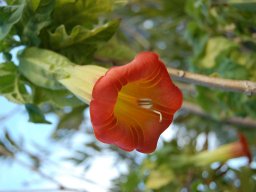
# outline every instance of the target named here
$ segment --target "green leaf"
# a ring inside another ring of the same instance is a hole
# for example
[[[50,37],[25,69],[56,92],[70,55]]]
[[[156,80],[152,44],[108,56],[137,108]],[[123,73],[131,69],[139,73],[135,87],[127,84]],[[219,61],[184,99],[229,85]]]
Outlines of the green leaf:
[[[22,19],[21,30],[24,32],[21,36],[22,41],[28,43],[26,44],[37,46],[41,43],[40,40],[39,36],[42,29],[43,29],[50,24],[51,20],[51,14],[54,8],[55,2],[55,0],[46,0],[34,1],[30,0],[29,2],[30,2],[29,6],[27,6],[24,12]]]
[[[121,3],[122,4],[127,2],[127,0],[78,0],[80,1],[74,0],[58,0],[56,4],[56,7],[53,14],[53,18],[55,26],[65,25],[67,31],[70,32],[74,27],[78,25],[85,26],[91,28],[97,23],[99,16],[104,15],[107,13],[111,12],[115,6]]]
[[[113,37],[110,41],[99,46],[99,47],[96,53],[95,54],[95,58],[99,60],[100,61],[108,62],[109,64],[113,63],[122,64],[125,62],[132,60],[132,58],[134,58],[136,54],[137,53],[125,44],[121,42],[120,43],[116,37]]]
[[[66,90],[52,90],[46,89],[39,87],[41,88],[35,88],[34,93],[34,100],[33,100],[35,104],[41,104],[47,102],[53,105],[54,106],[61,108],[68,106],[69,107],[77,107],[85,104],[75,96],[72,93],[65,89]]]
[[[200,65],[203,67],[208,68],[214,67],[215,63],[216,63],[215,61],[216,57],[224,51],[231,48],[236,47],[236,44],[232,42],[225,38],[221,37],[216,37],[209,39],[209,40],[206,46],[205,51],[204,57],[201,60],[199,64]]]
[[[243,4],[252,3],[256,3],[256,1],[254,0],[227,0],[227,3],[231,4],[232,3],[245,3]]]
[[[44,115],[38,106],[31,104],[26,104],[25,106],[27,111],[29,115],[29,121],[35,123],[44,123],[51,124],[50,122],[46,120]]]
[[[20,20],[22,16],[25,5],[25,1],[19,1],[21,2],[19,5],[5,6],[0,7],[0,40],[5,38],[5,36],[9,33],[13,26],[15,24],[20,21]]]
[[[71,135],[76,131],[79,130],[80,126],[82,123],[84,119],[84,114],[83,112],[86,106],[84,105],[82,106],[81,106],[74,108],[69,112],[61,115],[55,131],[52,136],[56,139],[61,139]]]
[[[216,59],[216,65],[214,71],[221,75],[221,77],[227,78],[230,79],[238,79],[242,80],[245,79],[249,79],[249,72],[244,66],[240,65],[230,58],[228,55],[224,54],[220,54]]]
[[[72,109],[72,111],[63,115],[60,119],[60,120],[57,126],[57,129],[69,129],[78,130],[80,126],[84,119],[84,115],[83,112],[85,108],[85,106],[82,106]]]
[[[4,63],[0,64],[0,94],[1,94],[11,101],[17,103],[21,104],[28,103],[32,101],[32,97],[28,90],[27,90],[26,86],[30,86],[23,80],[21,75],[18,71],[16,66],[13,63],[9,62],[8,63]]]
[[[39,6],[41,1],[42,0],[29,0],[28,3],[28,4],[32,10],[33,11],[35,12]]]
[[[157,170],[153,170],[150,174],[146,183],[147,188],[152,189],[159,189],[164,186],[168,184],[175,178],[174,174],[171,169],[170,170],[167,166],[161,165]]]
[[[114,34],[118,28],[119,24],[119,20],[115,20],[110,22],[103,25],[97,27],[91,30],[89,30],[81,26],[77,26],[73,28],[70,34],[68,34],[64,25],[59,26],[54,32],[50,34],[50,42],[52,49],[66,56],[73,61],[80,64],[88,63],[96,50],[98,46],[98,44],[109,40]]]
[[[253,173],[253,170],[247,167],[242,167],[240,172],[237,171],[241,184],[240,185],[240,190],[243,192],[255,191],[256,190],[255,173]],[[253,176],[254,174],[254,178]]]
[[[63,70],[66,66],[72,65],[72,63],[66,58],[52,51],[37,48],[33,47],[34,48],[29,48],[23,51],[19,58],[20,62],[19,67],[19,69],[23,75],[33,83],[38,86],[54,90],[57,90],[64,89],[62,85],[57,81],[58,78],[63,77],[68,74],[66,74]]]
[[[227,3],[232,6],[233,6],[238,9],[243,11],[247,11],[254,12],[256,11],[256,4],[255,0],[227,0]]]
[[[141,172],[140,174],[139,170],[133,170],[133,171],[129,173],[125,179],[125,183],[124,181],[121,186],[121,191],[128,192],[133,191],[137,191],[138,186],[142,179],[141,176]]]

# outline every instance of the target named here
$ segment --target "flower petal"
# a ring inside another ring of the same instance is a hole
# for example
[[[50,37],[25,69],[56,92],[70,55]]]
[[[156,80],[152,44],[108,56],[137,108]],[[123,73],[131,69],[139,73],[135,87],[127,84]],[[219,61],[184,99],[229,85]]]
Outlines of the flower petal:
[[[159,59],[157,54],[150,52],[142,52],[136,56],[134,60],[126,65],[112,68],[102,77],[95,83],[92,94],[92,99],[90,105],[90,109],[91,119],[95,135],[100,141],[111,144],[114,144],[127,151],[137,150],[144,153],[149,153],[155,150],[159,136],[171,123],[175,112],[179,109],[182,103],[182,95],[180,91],[172,82],[164,64]]]
[[[235,156],[239,157],[242,156],[246,156],[248,159],[250,163],[252,160],[252,156],[247,140],[245,136],[241,133],[239,133],[239,139],[238,143],[241,145],[238,146],[233,148],[233,152],[232,152]]]

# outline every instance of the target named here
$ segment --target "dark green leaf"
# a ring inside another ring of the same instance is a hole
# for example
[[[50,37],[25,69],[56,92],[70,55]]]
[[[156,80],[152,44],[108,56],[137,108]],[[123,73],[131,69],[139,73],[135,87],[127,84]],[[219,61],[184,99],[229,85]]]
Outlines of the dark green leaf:
[[[35,105],[31,104],[26,104],[25,106],[29,116],[29,121],[35,123],[44,123],[51,124],[50,122],[46,120],[44,115],[40,109],[40,108]]]
[[[124,181],[121,183],[121,187],[122,191],[128,192],[131,191],[136,191],[136,188],[137,190],[139,184],[141,181],[141,175],[139,171],[140,170],[135,170],[128,174]]]
[[[5,36],[9,33],[15,23],[16,24],[21,19],[25,5],[26,1],[23,0],[19,2],[21,3],[17,5],[7,6],[0,6],[0,40],[5,38]]]
[[[121,2],[120,0],[78,0],[80,1],[72,0],[58,0],[53,14],[53,18],[55,26],[59,26],[63,24],[65,25],[67,31],[69,32],[77,25],[86,27],[91,28],[97,23],[99,16],[104,15],[105,15],[113,10],[114,6]]]
[[[9,62],[8,63],[4,63],[0,64],[0,94],[1,94],[11,101],[17,103],[22,104],[26,103],[31,102],[32,98],[31,94],[28,89],[26,88],[30,86],[23,80],[21,75],[18,71],[16,66],[13,63]]]
[[[80,64],[88,63],[91,59],[99,44],[100,43],[107,41],[112,37],[118,28],[119,24],[119,19],[108,23],[104,25],[99,26],[91,30],[89,30],[81,26],[77,26],[73,28],[70,34],[68,34],[64,25],[59,26],[54,33],[50,33],[50,43],[52,48],[58,52],[66,56],[74,62]]]
[[[100,61],[103,62],[110,64],[111,64],[111,62],[115,64],[123,64],[133,59],[136,54],[134,50],[133,50],[125,44],[118,41],[119,40],[115,37],[113,37],[109,42],[105,43],[100,46],[95,54],[95,58]]]
[[[35,1],[29,0],[30,3],[26,8],[23,15],[21,24],[21,28],[23,32],[21,36],[22,41],[29,45],[38,46],[40,43],[40,38],[39,36],[42,29],[49,25],[51,21],[50,17],[53,10],[55,4],[55,0],[45,0]]]
[[[76,108],[75,108],[70,112],[65,114],[61,117],[59,122],[57,126],[57,129],[68,129],[77,130],[81,127],[80,126],[84,119],[84,115],[83,112],[85,108],[85,106],[81,106]]]
[[[103,151],[102,150],[102,149],[97,143],[93,142],[89,143],[87,143],[86,146],[87,147],[91,148],[96,151],[99,152]]]
[[[243,11],[247,11],[254,12],[256,11],[256,4],[255,0],[227,0],[227,3],[232,6],[233,6],[238,9]]]
[[[77,107],[85,104],[70,92],[67,90],[52,90],[41,88],[36,88],[34,91],[34,100],[33,100],[35,104],[41,104],[45,102],[47,102],[57,107],[62,108],[66,106],[73,107]]]

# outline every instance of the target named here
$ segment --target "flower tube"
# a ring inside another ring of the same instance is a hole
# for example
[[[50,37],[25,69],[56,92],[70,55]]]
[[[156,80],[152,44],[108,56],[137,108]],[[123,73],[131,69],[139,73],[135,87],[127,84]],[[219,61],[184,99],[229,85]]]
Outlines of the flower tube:
[[[224,162],[230,159],[246,156],[248,159],[250,163],[252,160],[252,156],[246,139],[244,135],[243,134],[239,134],[239,141],[238,141],[228,144],[223,145],[211,151],[204,151],[197,154],[191,157],[190,162],[192,164],[198,166],[203,166],[208,165],[215,162]]]
[[[90,105],[90,113],[92,124],[96,138],[104,143],[113,144],[126,151],[136,150],[145,153],[150,153],[155,150],[160,134],[169,126],[172,121],[174,113],[181,107],[182,101],[182,93],[172,82],[165,66],[159,59],[157,54],[150,52],[142,52],[136,56],[134,60],[124,66],[113,67],[108,70],[102,67],[90,65],[84,66],[75,66],[67,67],[66,72],[70,74],[67,78],[59,80],[63,85],[85,102]]]

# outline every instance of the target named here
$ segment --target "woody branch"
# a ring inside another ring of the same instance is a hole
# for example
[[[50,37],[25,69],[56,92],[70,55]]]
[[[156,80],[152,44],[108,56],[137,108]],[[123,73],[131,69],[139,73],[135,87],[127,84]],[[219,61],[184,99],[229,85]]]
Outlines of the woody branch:
[[[212,88],[217,88],[226,91],[230,91],[244,93],[248,95],[256,95],[256,82],[254,82],[246,80],[234,80],[221,78],[211,77],[204,75],[189,72],[172,68],[168,68],[168,71],[171,76],[174,80],[181,81],[188,83],[190,83],[207,87]]]

